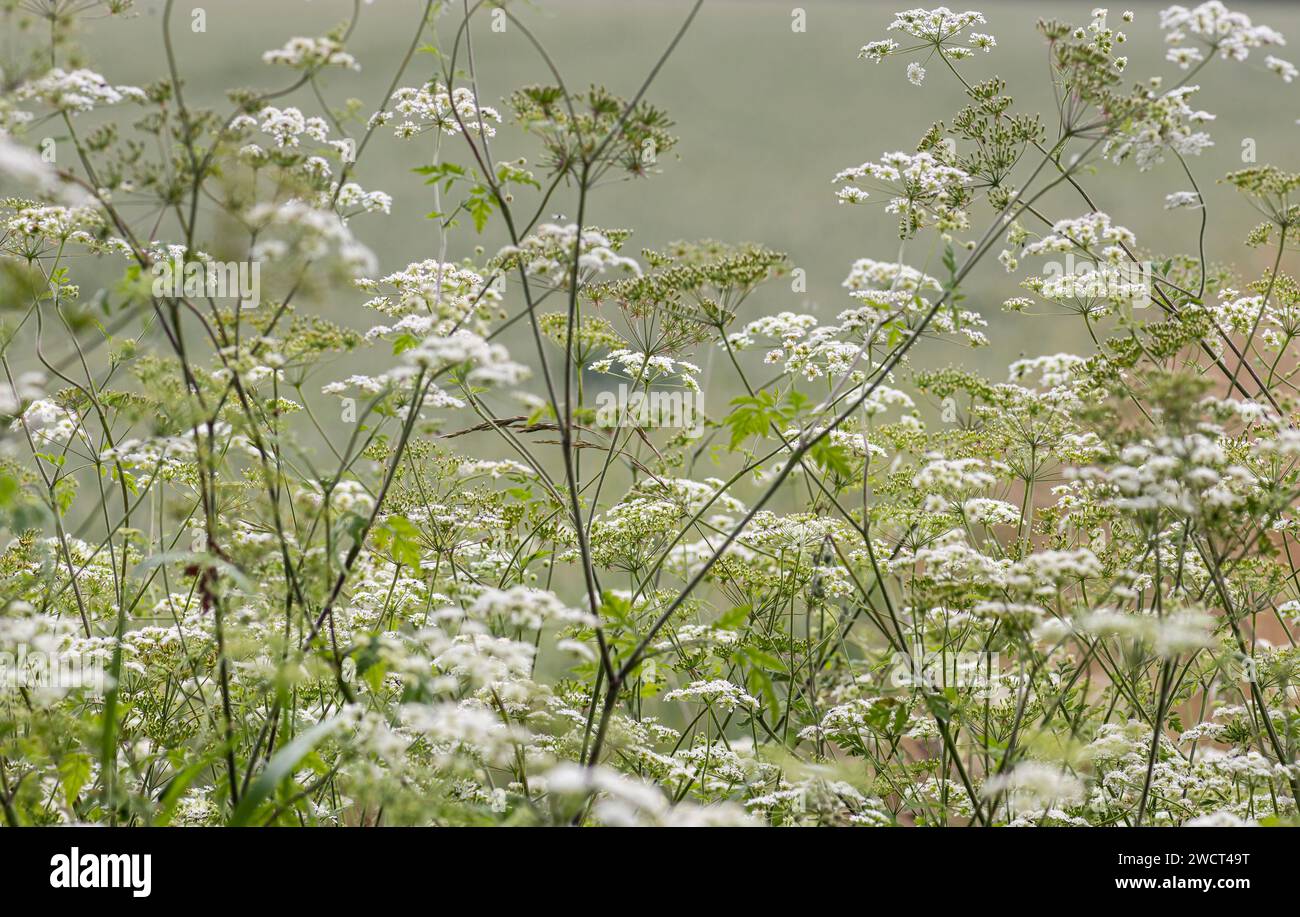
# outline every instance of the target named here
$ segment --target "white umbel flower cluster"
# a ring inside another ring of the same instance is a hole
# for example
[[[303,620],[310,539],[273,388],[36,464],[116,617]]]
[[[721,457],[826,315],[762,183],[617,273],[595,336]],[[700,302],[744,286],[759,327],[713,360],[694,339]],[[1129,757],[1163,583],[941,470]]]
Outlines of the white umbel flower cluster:
[[[1202,49],[1210,55],[1217,54],[1225,60],[1244,61],[1252,49],[1285,44],[1284,36],[1268,26],[1254,24],[1248,15],[1230,10],[1219,0],[1208,0],[1192,8],[1176,5],[1164,9],[1160,14],[1160,27],[1166,31],[1165,41],[1175,49],[1183,47],[1185,42],[1194,42],[1186,50],[1191,52],[1190,62],[1203,60]]]
[[[904,236],[913,235],[917,229],[932,225],[944,231],[963,229],[970,223],[964,208],[971,177],[961,169],[945,164],[929,152],[910,153],[900,151],[883,155],[878,162],[865,162],[858,166],[843,170],[836,174],[833,182],[847,185],[836,193],[840,203],[862,203],[870,197],[870,192],[858,185],[871,181],[893,195],[886,208],[887,212],[901,216],[906,228]]]
[[[397,116],[401,119],[394,126],[394,135],[399,139],[409,139],[431,130],[453,135],[467,132],[491,138],[495,135],[494,123],[501,123],[501,116],[495,108],[479,105],[472,91],[465,87],[457,87],[449,92],[444,84],[434,81],[419,87],[406,87],[396,90],[390,99],[391,110],[379,111],[369,119],[372,127],[389,123]]]
[[[56,110],[76,114],[89,112],[98,107],[115,105],[127,102],[143,103],[147,97],[142,89],[131,86],[113,86],[100,74],[87,69],[66,71],[61,68],[54,68],[41,78],[21,86],[15,94],[18,99],[38,101]]]
[[[498,252],[498,259],[510,265],[521,263],[527,273],[545,282],[557,285],[565,284],[572,269],[574,250],[578,249],[578,271],[588,276],[614,271],[640,277],[641,269],[635,259],[619,255],[610,236],[590,226],[583,230],[579,242],[577,224],[562,225],[544,222],[516,245],[505,246]]]
[[[283,65],[296,69],[315,70],[328,66],[336,66],[359,71],[361,66],[352,55],[343,50],[343,46],[333,39],[325,37],[293,37],[278,49],[269,50],[261,56],[264,63],[276,65]]]

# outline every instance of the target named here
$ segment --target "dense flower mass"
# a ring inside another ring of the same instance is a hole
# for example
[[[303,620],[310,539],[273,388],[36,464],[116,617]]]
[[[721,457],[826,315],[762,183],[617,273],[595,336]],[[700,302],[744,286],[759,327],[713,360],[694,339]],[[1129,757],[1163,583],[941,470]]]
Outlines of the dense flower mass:
[[[1286,44],[1283,36],[1275,30],[1265,25],[1255,25],[1247,14],[1230,10],[1219,0],[1208,0],[1192,8],[1175,5],[1164,9],[1159,16],[1159,25],[1165,32],[1165,41],[1172,46],[1171,55],[1186,43],[1196,62],[1203,60],[1202,50],[1211,55],[1217,54],[1226,60],[1242,61],[1248,58],[1252,49]]]
[[[363,103],[343,94],[358,68],[355,17],[322,37],[292,37],[260,56],[288,86],[205,94],[229,107],[203,108],[175,65],[146,88],[115,85],[78,63],[87,2],[44,19],[33,4],[4,4],[0,16],[50,44],[6,67],[0,120],[0,250],[0,616],[0,819],[22,825],[1142,826],[1300,824],[1297,540],[1300,536],[1300,286],[1294,263],[1300,175],[1261,163],[1227,175],[1222,193],[1259,220],[1235,265],[1207,261],[1204,235],[1223,232],[1206,167],[1213,115],[1193,103],[1227,60],[1280,109],[1296,76],[1279,33],[1213,1],[1144,17],[1081,8],[1079,24],[1042,20],[1049,111],[1023,110],[1005,79],[975,75],[1011,53],[979,11],[901,10],[860,54],[959,106],[904,147],[835,174],[822,200],[860,205],[843,215],[898,223],[889,251],[855,251],[829,301],[791,300],[805,277],[781,251],[704,239],[633,248],[633,232],[590,222],[644,189],[679,142],[648,81],[631,101],[596,86],[575,94],[530,32],[556,84],[519,87],[500,109],[485,104],[493,80],[465,37],[502,8],[483,3],[420,19],[410,53],[382,60],[384,97]],[[1035,311],[1048,313],[1078,346],[1035,348],[986,378],[961,358],[1010,322],[1035,330]],[[1134,165],[1163,199],[1168,232],[1149,233],[1107,176]],[[364,156],[385,147],[425,184],[398,197]],[[417,220],[400,227],[411,254],[365,243],[375,222]],[[1125,57],[1130,28],[1166,38],[1154,60]],[[42,156],[49,123],[75,155]],[[512,32],[533,12],[510,7]]]
[[[282,65],[300,69],[315,69],[327,66],[336,66],[352,69],[359,69],[359,65],[353,56],[343,50],[339,42],[329,38],[314,38],[296,37],[288,41],[282,48],[268,51],[262,55],[264,63]]]
[[[53,109],[77,114],[89,112],[100,106],[109,106],[129,101],[144,102],[146,97],[142,89],[130,86],[113,86],[100,74],[84,68],[70,71],[55,67],[45,75],[19,86],[14,95],[17,101],[34,101],[48,106]]]
[[[502,121],[500,115],[493,107],[479,106],[472,90],[461,85],[449,91],[443,83],[431,82],[419,87],[404,87],[395,91],[389,101],[390,108],[376,113],[371,119],[371,126],[378,126],[400,118],[394,125],[394,135],[400,139],[409,139],[428,130],[435,130],[451,135],[468,131],[490,137],[496,135],[493,123]]]
[[[874,182],[894,195],[886,207],[887,212],[900,215],[900,234],[908,238],[922,228],[933,225],[943,230],[958,230],[968,228],[968,219],[963,207],[967,200],[971,176],[959,168],[948,165],[929,152],[915,153],[896,152],[882,156],[879,162],[866,162],[859,166],[843,170],[835,176],[835,182],[847,184],[838,191],[838,200],[843,203],[864,203],[871,194],[858,185]]]

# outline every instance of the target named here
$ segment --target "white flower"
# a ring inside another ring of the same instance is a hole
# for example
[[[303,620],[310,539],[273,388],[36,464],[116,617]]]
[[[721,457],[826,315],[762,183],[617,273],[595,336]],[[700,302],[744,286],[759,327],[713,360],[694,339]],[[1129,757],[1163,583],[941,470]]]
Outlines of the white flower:
[[[253,259],[272,261],[284,257],[291,251],[309,259],[321,258],[334,251],[344,266],[357,276],[374,271],[376,259],[373,253],[354,237],[345,220],[338,213],[316,207],[306,202],[294,199],[279,204],[259,202],[246,213],[246,220],[261,230],[277,229],[293,237],[292,246],[283,239],[270,237],[263,232],[258,243],[252,250]]]
[[[391,327],[379,326],[371,329],[367,335],[371,339],[397,333],[426,334],[449,334],[461,327],[485,334],[488,330],[486,321],[502,300],[501,292],[489,284],[482,274],[462,265],[429,259],[409,264],[400,271],[375,278],[361,278],[356,281],[358,288],[374,296],[365,305],[388,316],[404,320]]]
[[[869,179],[879,183],[896,195],[885,208],[888,213],[901,215],[906,237],[912,235],[918,229],[932,224],[942,230],[964,229],[969,222],[964,208],[972,179],[965,171],[944,163],[929,152],[908,153],[900,151],[883,155],[879,162],[866,162],[859,166],[843,170],[834,177],[834,182],[852,185]],[[857,202],[866,196],[862,189],[848,186],[838,193],[841,201]]]
[[[15,93],[16,98],[23,100],[38,100],[56,109],[78,114],[93,111],[97,106],[118,104],[128,101],[142,103],[147,100],[144,91],[134,86],[111,86],[102,75],[86,69],[80,69],[68,72],[60,68],[54,68],[41,78],[20,86]]]
[[[348,479],[343,479],[334,483],[328,492],[330,510],[336,513],[350,513],[366,516],[374,507],[374,498],[361,482]],[[321,509],[325,503],[325,492],[321,490],[312,490],[304,494],[307,504]]]
[[[939,7],[932,10],[918,8],[896,13],[896,18],[889,27],[889,31],[901,31],[913,36],[935,44],[947,41],[973,25],[984,24],[986,20],[983,14],[975,11],[955,12],[945,7]]]
[[[994,797],[1006,793],[1006,804],[1013,809],[1042,809],[1052,805],[1068,804],[1080,801],[1084,795],[1084,785],[1079,778],[1062,770],[1058,767],[1037,761],[1026,761],[1019,764],[1009,773],[991,777],[984,782],[982,790],[986,797]]]
[[[1265,59],[1266,66],[1270,71],[1280,75],[1284,82],[1289,83],[1293,81],[1300,72],[1292,63],[1268,54]]]
[[[536,631],[547,625],[569,625],[576,624],[593,627],[598,623],[589,613],[570,608],[551,592],[517,585],[508,590],[486,589],[472,604],[466,613],[469,618],[482,621],[500,620],[508,623],[510,627]]]
[[[1164,209],[1190,208],[1201,207],[1201,199],[1199,193],[1192,191],[1179,191],[1168,194],[1165,197]]]
[[[352,55],[342,50],[342,45],[333,39],[322,37],[318,38],[296,37],[290,39],[282,48],[268,51],[261,56],[264,63],[285,65],[297,69],[315,70],[327,66],[338,66],[354,70],[360,70],[360,66]]]
[[[371,125],[384,124],[396,117],[400,118],[394,129],[394,136],[405,140],[428,130],[441,130],[444,134],[453,135],[465,130],[488,137],[496,136],[492,122],[501,122],[500,114],[493,108],[479,105],[473,93],[465,87],[457,87],[449,93],[444,84],[434,81],[417,88],[407,87],[396,90],[389,101],[391,108],[376,113],[371,119]]]
[[[907,265],[894,262],[877,261],[869,258],[862,258],[854,262],[848,276],[842,283],[843,287],[852,291],[867,289],[875,289],[942,292],[942,283],[937,279]]]
[[[984,459],[974,458],[948,459],[940,455],[932,454],[926,456],[927,462],[913,478],[913,485],[921,491],[934,491],[957,492],[988,487],[996,483],[997,479]]]
[[[1219,810],[1211,813],[1195,817],[1183,823],[1183,827],[1208,827],[1213,828],[1236,827],[1248,827],[1258,825],[1254,820],[1248,820],[1226,810]]]
[[[303,135],[322,143],[326,143],[328,134],[328,126],[322,117],[306,117],[299,109],[292,107],[281,109],[269,105],[258,114],[258,128],[273,137],[280,148],[295,148],[299,146]]]
[[[322,207],[328,206],[331,197],[339,208],[356,212],[381,212],[386,214],[391,212],[392,198],[387,193],[380,191],[367,192],[356,182],[347,182],[340,189],[336,184],[321,200]]]
[[[1182,47],[1178,48],[1170,48],[1166,53],[1166,60],[1177,65],[1184,70],[1188,70],[1193,64],[1197,64],[1205,60],[1202,53],[1198,48]]]
[[[39,195],[56,196],[61,203],[77,206],[86,203],[88,195],[77,186],[64,183],[53,166],[35,152],[16,143],[0,130],[0,175],[13,179],[22,186],[35,190]]]
[[[29,371],[19,374],[12,384],[7,379],[0,384],[0,415],[13,415],[19,413],[26,404],[42,397],[46,379],[42,373],[35,371]]]
[[[1023,359],[1013,362],[1009,368],[1009,380],[1020,381],[1031,375],[1037,375],[1042,386],[1052,388],[1069,384],[1075,377],[1076,372],[1087,364],[1087,359],[1073,354],[1059,353],[1052,355],[1046,355],[1030,359]]]
[[[47,445],[63,445],[69,443],[78,434],[84,435],[80,422],[72,413],[48,399],[40,399],[31,402],[19,417],[11,423],[10,429],[16,431],[26,429],[36,443]]]
[[[1051,232],[1040,239],[1025,246],[1024,251],[1025,256],[1035,256],[1050,252],[1069,252],[1077,250],[1093,256],[1099,255],[1105,260],[1113,264],[1123,261],[1126,256],[1123,246],[1136,246],[1136,236],[1125,227],[1112,224],[1110,217],[1106,213],[1095,212],[1078,218],[1060,220],[1053,224]]]
[[[757,709],[759,705],[756,699],[731,682],[723,679],[717,679],[709,681],[697,681],[690,683],[687,687],[669,692],[664,696],[666,700],[696,700],[715,703],[730,713],[740,706]]]
[[[592,811],[599,822],[609,826],[633,827],[652,826],[675,827],[735,826],[756,825],[756,821],[737,805],[730,803],[699,805],[685,800],[674,805],[653,783],[626,776],[606,766],[586,767],[565,761],[547,774],[544,783],[549,792],[560,796],[597,797]]]
[[[578,267],[580,274],[592,275],[615,271],[637,276],[641,276],[641,269],[635,259],[619,255],[615,243],[604,233],[592,227],[584,228],[579,241],[577,224],[560,225],[552,223],[543,223],[516,245],[502,247],[497,257],[504,268],[522,264],[528,273],[555,285],[566,285],[571,272],[575,247],[578,251]]]
[[[1183,156],[1198,155],[1213,144],[1207,132],[1195,129],[1198,125],[1212,120],[1216,117],[1208,112],[1192,109],[1187,100],[1200,88],[1196,86],[1180,86],[1160,96],[1147,90],[1148,100],[1141,116],[1108,139],[1104,148],[1104,153],[1118,163],[1132,156],[1141,172],[1161,163],[1166,150],[1171,150]]]
[[[493,766],[505,766],[514,759],[517,746],[528,741],[530,737],[528,731],[515,724],[504,722],[501,716],[484,705],[473,701],[426,704],[407,704],[401,709],[403,724],[412,731],[420,734],[428,740],[445,766],[457,755],[465,755]]]
[[[887,56],[899,48],[899,44],[891,38],[872,42],[862,47],[859,56],[879,63]]]
[[[618,372],[638,383],[649,385],[675,377],[681,386],[692,392],[699,392],[697,377],[701,368],[689,361],[677,360],[665,355],[645,353],[625,348],[621,348],[609,352],[606,356],[589,364],[588,369],[595,372],[612,373]]]
[[[1014,525],[1020,521],[1021,513],[1020,508],[1006,501],[986,498],[972,498],[964,502],[962,506],[963,512],[970,521],[987,525]]]
[[[467,379],[471,384],[498,385],[514,385],[526,379],[530,373],[529,368],[510,359],[507,349],[501,344],[493,343],[466,329],[462,329],[448,336],[432,335],[424,339],[419,345],[403,352],[403,359],[409,366],[429,368],[463,365],[468,368]]]
[[[1272,45],[1286,44],[1281,34],[1266,26],[1255,26],[1247,15],[1228,10],[1220,0],[1208,0],[1190,9],[1177,5],[1167,8],[1160,13],[1160,27],[1166,31],[1166,42],[1178,46],[1190,36],[1209,51],[1229,60],[1246,60],[1251,49]]]

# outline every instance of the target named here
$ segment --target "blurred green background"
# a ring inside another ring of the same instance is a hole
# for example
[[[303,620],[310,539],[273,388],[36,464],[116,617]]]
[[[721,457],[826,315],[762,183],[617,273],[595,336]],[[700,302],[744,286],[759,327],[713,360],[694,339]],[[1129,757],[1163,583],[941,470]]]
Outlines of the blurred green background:
[[[807,275],[806,293],[792,292],[787,282],[771,284],[747,303],[752,315],[791,308],[830,317],[851,303],[840,286],[854,258],[894,259],[898,246],[894,218],[882,213],[883,201],[856,207],[837,205],[831,180],[836,171],[895,149],[910,150],[931,121],[949,116],[964,103],[960,88],[942,66],[931,65],[924,86],[912,86],[903,74],[910,57],[873,64],[856,57],[863,43],[884,37],[893,12],[907,2],[709,0],[646,98],[674,117],[681,145],[659,163],[662,175],[603,187],[591,203],[589,223],[635,229],[632,250],[686,237],[758,242],[785,251]],[[1254,272],[1265,268],[1269,252],[1246,250],[1239,242],[1257,218],[1246,202],[1214,180],[1242,164],[1242,140],[1254,139],[1259,161],[1296,169],[1300,83],[1288,85],[1263,66],[1267,50],[1289,57],[1285,48],[1255,51],[1245,63],[1214,61],[1197,80],[1206,87],[1193,103],[1219,116],[1210,127],[1217,146],[1191,163],[1210,205],[1209,254]],[[190,3],[178,5],[173,32],[189,100],[227,108],[220,93],[230,86],[277,87],[289,83],[289,72],[263,64],[259,55],[296,35],[319,35],[348,18],[352,0],[214,0],[206,5],[206,33],[190,31]],[[549,50],[572,88],[598,82],[625,96],[634,92],[690,8],[688,0],[549,0],[512,6]],[[357,217],[353,229],[376,251],[386,272],[435,254],[431,192],[410,169],[430,160],[432,137],[400,144],[382,130],[359,165],[358,178],[366,188],[387,190],[395,199],[391,217]],[[1052,112],[1045,46],[1033,25],[1040,15],[1084,24],[1090,3],[978,3],[999,46],[965,64],[970,79],[1000,74],[1021,109]],[[1020,290],[990,257],[971,283],[968,304],[988,317],[993,346],[980,352],[927,344],[925,362],[963,361],[996,375],[1019,354],[1088,348],[1078,318],[1004,315],[1000,303]],[[1163,195],[1189,187],[1175,160],[1147,173],[1105,164],[1086,182],[1101,208],[1137,232],[1140,244],[1157,252],[1193,251],[1199,220],[1195,212],[1162,210]],[[381,0],[365,7],[349,48],[364,65],[360,73],[333,70],[324,77],[330,104],[357,97],[365,113],[375,110],[420,16],[419,0]],[[93,63],[114,83],[140,83],[160,76],[166,63],[158,36],[161,3],[149,0],[134,19],[93,23],[84,42]],[[492,32],[487,16],[478,16],[473,34],[482,103],[500,106],[513,86],[547,80],[547,69],[518,29]],[[1128,50],[1131,79],[1160,74],[1173,83],[1180,72],[1165,61],[1156,4],[1136,3]],[[338,287],[312,306],[359,328],[373,323],[357,291]],[[1246,3],[1240,9],[1300,41],[1300,3]],[[507,124],[494,142],[497,160],[536,153],[531,141]],[[470,254],[477,242],[493,253],[504,240],[494,225],[480,238],[467,225],[456,235],[454,256]],[[937,271],[937,254],[925,236],[909,245],[907,261]],[[1053,219],[1078,215],[1086,208],[1064,193],[1043,208]],[[432,73],[432,59],[418,55],[403,85],[416,85]],[[447,47],[460,13],[455,8],[440,19],[440,38]],[[280,101],[316,114],[320,104],[305,92]],[[572,216],[573,200],[557,196],[548,210]],[[990,213],[982,206],[975,215],[973,237],[981,233]],[[804,10],[807,31],[794,32],[795,9]]]

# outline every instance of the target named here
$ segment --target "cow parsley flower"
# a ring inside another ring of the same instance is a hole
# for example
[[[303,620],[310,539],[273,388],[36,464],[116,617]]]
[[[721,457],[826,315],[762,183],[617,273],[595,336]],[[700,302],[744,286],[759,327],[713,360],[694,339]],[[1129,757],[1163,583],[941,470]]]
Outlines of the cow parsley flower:
[[[919,8],[898,12],[893,23],[888,27],[890,31],[900,31],[934,45],[938,45],[948,41],[973,25],[978,25],[986,23],[985,15],[976,11],[955,12],[945,7],[938,7],[932,10]]]
[[[256,260],[279,260],[294,254],[314,260],[333,253],[356,276],[374,271],[376,259],[372,251],[355,238],[344,219],[335,212],[316,207],[304,201],[294,199],[279,204],[259,202],[246,213],[246,221],[262,230],[275,230],[281,237],[264,233],[252,252]]]
[[[724,679],[715,679],[708,681],[694,681],[684,688],[674,690],[665,695],[665,700],[697,700],[716,704],[729,712],[733,712],[739,707],[743,706],[756,710],[759,705],[756,699],[731,682]]]
[[[358,288],[372,296],[365,305],[399,321],[395,326],[376,326],[366,334],[370,339],[401,333],[420,335],[449,334],[461,327],[483,334],[487,333],[487,322],[500,307],[502,293],[479,272],[467,266],[428,259],[409,264],[402,270],[375,278],[363,277],[355,281]]]
[[[689,391],[698,392],[700,388],[697,377],[701,370],[696,364],[659,354],[651,354],[624,348],[620,348],[589,364],[588,369],[594,372],[609,373],[618,373],[637,382],[647,385],[674,378]]]
[[[584,228],[579,241],[577,224],[543,223],[516,245],[507,245],[499,251],[495,264],[505,271],[521,265],[526,272],[548,283],[559,286],[567,284],[572,268],[575,247],[578,254],[578,269],[584,280],[611,271],[640,276],[641,268],[635,259],[617,254],[622,238],[593,227]]]
[[[893,38],[871,42],[862,47],[859,56],[878,63],[901,46]]]
[[[1091,255],[1099,254],[1105,261],[1114,264],[1123,261],[1126,256],[1123,246],[1136,246],[1136,236],[1125,227],[1113,224],[1108,214],[1096,212],[1077,218],[1060,220],[1053,224],[1050,233],[1024,247],[1024,255],[1035,256],[1050,252],[1064,252],[1079,251]]]
[[[267,105],[258,115],[258,127],[262,132],[272,136],[278,148],[295,148],[300,145],[302,135],[323,143],[327,141],[328,127],[324,119],[319,117],[306,117],[299,108],[289,107],[282,109]]]
[[[1201,205],[1201,198],[1198,192],[1192,191],[1178,191],[1166,195],[1164,201],[1164,209],[1193,208],[1199,208]]]
[[[1162,162],[1167,149],[1184,156],[1197,155],[1214,144],[1207,132],[1195,129],[1198,125],[1214,120],[1215,116],[1205,111],[1192,109],[1187,100],[1199,90],[1199,86],[1181,86],[1161,95],[1145,89],[1146,103],[1133,123],[1115,131],[1104,144],[1104,153],[1117,163],[1132,157],[1142,172]]]
[[[1007,806],[1014,810],[1043,809],[1050,805],[1077,803],[1083,799],[1086,788],[1080,779],[1057,766],[1037,761],[1027,761],[1017,765],[1008,773],[990,777],[983,784],[982,791],[987,798],[1005,794]]]
[[[962,510],[967,519],[973,522],[986,525],[1016,525],[1022,517],[1021,509],[1015,505],[1006,501],[987,498],[972,498],[965,501],[962,505]]]
[[[31,402],[17,419],[10,424],[10,430],[27,430],[36,442],[49,446],[59,446],[68,444],[78,434],[85,435],[77,418],[71,412],[48,399],[40,399]]]
[[[461,329],[450,335],[431,335],[415,346],[402,352],[403,359],[409,366],[425,368],[465,367],[467,372],[466,380],[472,384],[487,385],[514,385],[529,377],[529,367],[511,360],[504,345],[488,341],[484,337],[466,329]]]
[[[349,211],[353,214],[365,212],[371,213],[380,212],[387,214],[391,212],[392,197],[383,191],[365,191],[357,182],[346,182],[341,188],[335,184],[321,199],[322,205],[328,205],[332,199],[335,205],[342,210]]]
[[[1272,28],[1253,24],[1249,16],[1243,13],[1231,11],[1219,0],[1209,0],[1191,8],[1177,5],[1166,8],[1160,14],[1160,27],[1166,31],[1165,41],[1176,47],[1191,39],[1212,55],[1217,54],[1225,60],[1246,60],[1251,49],[1285,44],[1283,36]]]
[[[465,612],[470,619],[487,621],[498,620],[506,622],[510,627],[528,630],[538,630],[545,626],[580,625],[593,628],[597,623],[590,613],[571,608],[551,592],[517,585],[507,590],[485,589]]]
[[[1266,66],[1272,72],[1277,74],[1287,83],[1291,83],[1300,73],[1300,71],[1290,62],[1268,54],[1265,59]]]
[[[965,209],[970,197],[971,177],[961,169],[946,164],[929,152],[908,153],[896,152],[882,156],[880,162],[866,162],[859,166],[843,170],[835,176],[834,182],[848,184],[836,195],[841,202],[858,203],[867,193],[855,184],[869,180],[874,181],[894,196],[886,207],[887,212],[900,215],[900,235],[906,238],[913,236],[921,228],[932,225],[944,231],[963,229],[970,223]]]
[[[68,71],[56,67],[39,79],[24,84],[17,89],[15,97],[21,100],[32,100],[41,102],[57,110],[78,114],[89,112],[100,106],[109,106],[129,102],[144,103],[147,96],[142,89],[130,86],[111,86],[102,75],[87,69]]]
[[[494,122],[499,124],[502,120],[498,111],[491,107],[479,105],[472,91],[465,87],[457,87],[449,92],[442,82],[432,81],[420,87],[407,87],[396,90],[388,101],[391,108],[376,113],[370,120],[371,127],[385,124],[397,117],[401,119],[394,125],[394,135],[400,139],[409,139],[432,129],[447,135],[454,135],[467,131],[490,138],[495,136]]]
[[[336,66],[359,71],[361,66],[352,55],[344,51],[342,44],[331,38],[294,37],[290,39],[281,48],[267,51],[261,56],[264,63],[283,65],[293,68],[313,71],[328,66]]]

